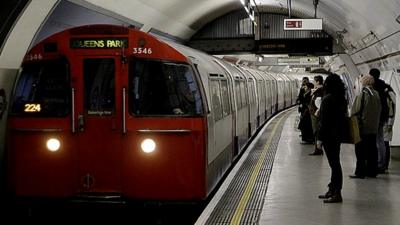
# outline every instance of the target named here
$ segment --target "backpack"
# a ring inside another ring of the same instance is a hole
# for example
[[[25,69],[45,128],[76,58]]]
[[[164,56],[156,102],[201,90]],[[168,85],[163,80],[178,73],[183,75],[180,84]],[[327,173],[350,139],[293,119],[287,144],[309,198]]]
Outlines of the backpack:
[[[387,121],[389,117],[389,108],[387,99],[390,98],[388,93],[389,87],[391,90],[391,87],[382,80],[379,79],[375,81],[374,87],[375,89],[379,94],[381,105],[380,121],[383,122],[387,122]]]
[[[388,87],[385,89],[387,106],[388,106],[388,116],[389,118],[393,118],[395,115],[396,106],[395,105],[396,94],[390,86],[389,84]]]

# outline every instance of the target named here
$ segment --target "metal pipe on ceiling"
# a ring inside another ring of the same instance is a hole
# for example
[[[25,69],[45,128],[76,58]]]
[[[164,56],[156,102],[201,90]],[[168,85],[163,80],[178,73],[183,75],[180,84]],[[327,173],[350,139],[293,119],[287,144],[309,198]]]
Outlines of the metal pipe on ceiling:
[[[287,0],[287,4],[289,16],[290,19],[291,17],[291,0]]]
[[[317,18],[317,8],[319,0],[313,0],[314,10],[315,10],[314,17],[315,18]]]

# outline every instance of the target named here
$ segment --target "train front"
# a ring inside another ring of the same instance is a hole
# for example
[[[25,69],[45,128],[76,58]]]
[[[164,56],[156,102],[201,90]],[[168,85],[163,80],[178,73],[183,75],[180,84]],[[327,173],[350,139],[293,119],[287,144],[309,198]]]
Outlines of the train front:
[[[190,201],[204,199],[206,195],[206,129],[202,94],[200,81],[185,56],[166,44],[140,31],[108,25],[93,25],[70,29],[51,36],[32,48],[25,58],[21,72],[16,83],[11,106],[8,128],[8,173],[10,190],[18,197],[28,197],[74,199],[78,198],[97,199],[121,198],[140,200]]]

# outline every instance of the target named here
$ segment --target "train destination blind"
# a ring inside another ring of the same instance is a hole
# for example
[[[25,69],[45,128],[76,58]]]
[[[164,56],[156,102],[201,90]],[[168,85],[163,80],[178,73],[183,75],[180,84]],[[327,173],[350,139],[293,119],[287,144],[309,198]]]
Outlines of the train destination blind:
[[[70,41],[70,48],[77,49],[82,48],[86,49],[95,48],[97,49],[102,48],[127,48],[128,46],[128,39],[126,38],[72,38]]]

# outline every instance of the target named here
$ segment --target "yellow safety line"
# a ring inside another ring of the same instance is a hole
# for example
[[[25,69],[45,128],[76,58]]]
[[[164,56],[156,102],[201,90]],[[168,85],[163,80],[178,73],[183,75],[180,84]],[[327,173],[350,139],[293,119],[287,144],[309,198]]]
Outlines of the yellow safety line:
[[[240,222],[244,212],[246,206],[249,200],[251,193],[253,190],[255,185],[256,179],[261,169],[261,167],[265,159],[269,145],[270,145],[273,138],[274,137],[279,124],[285,116],[283,115],[275,125],[268,140],[263,149],[262,155],[261,156],[258,161],[255,168],[253,170],[250,178],[248,184],[247,182],[246,188],[235,211],[235,213],[230,223],[232,225],[239,225]]]

